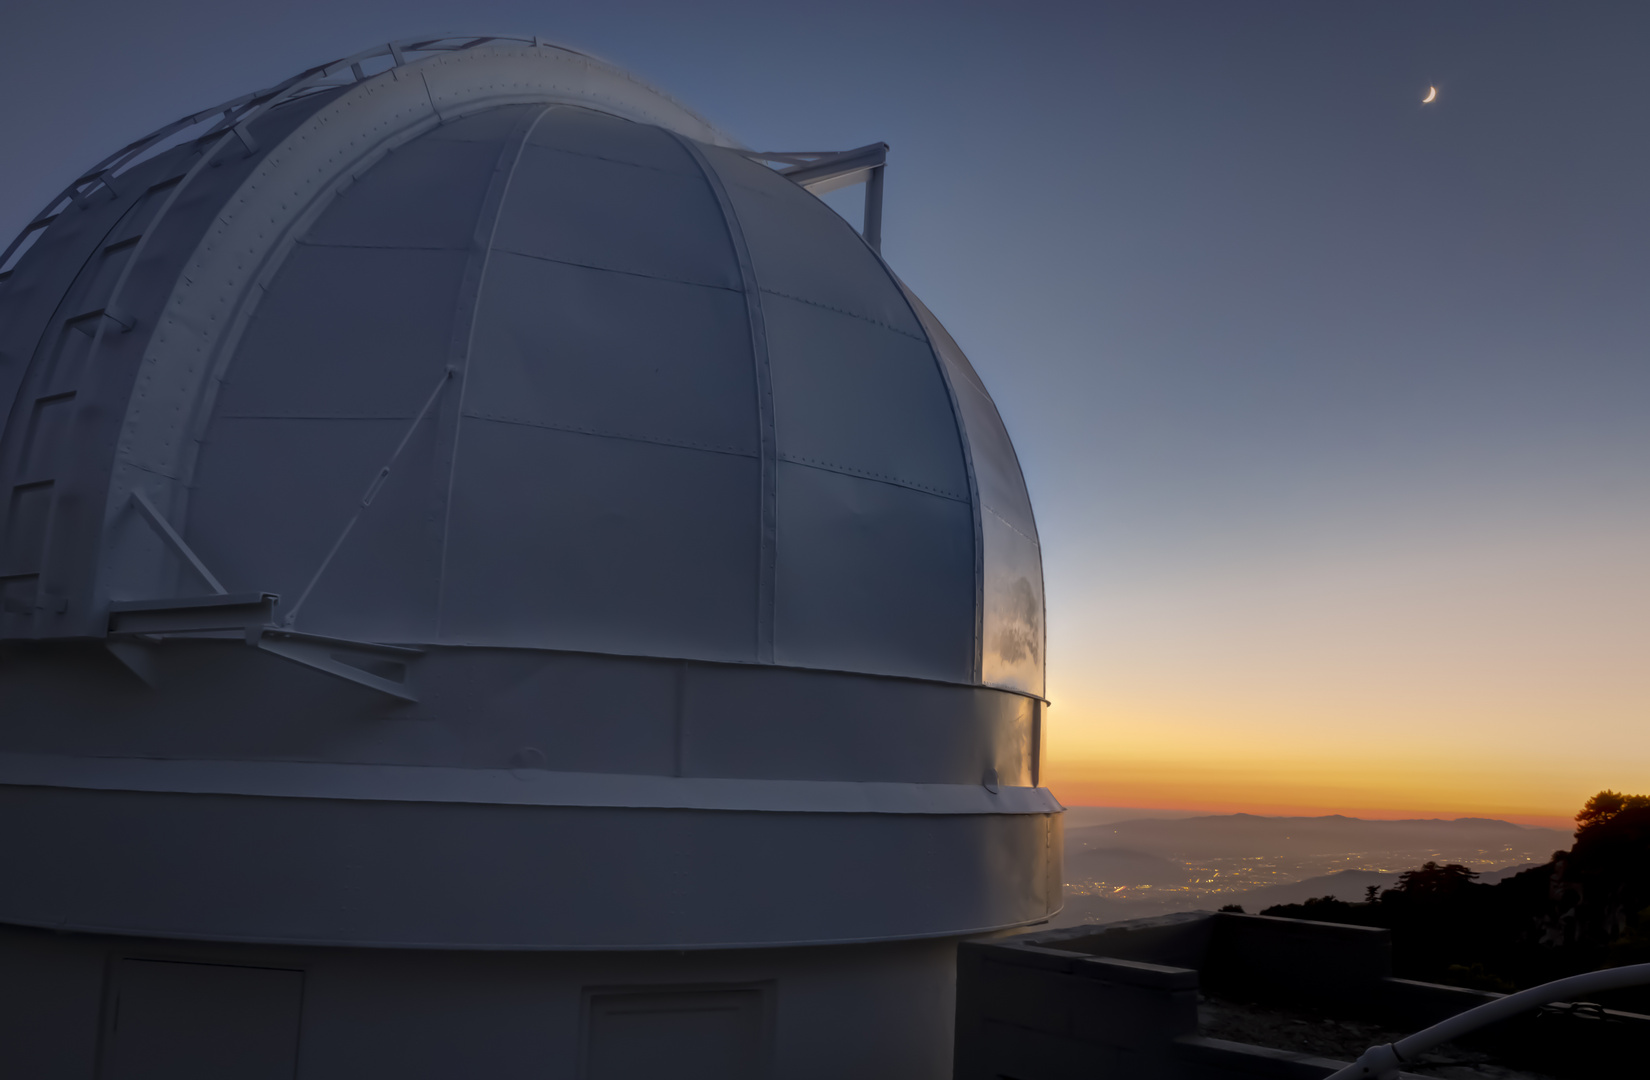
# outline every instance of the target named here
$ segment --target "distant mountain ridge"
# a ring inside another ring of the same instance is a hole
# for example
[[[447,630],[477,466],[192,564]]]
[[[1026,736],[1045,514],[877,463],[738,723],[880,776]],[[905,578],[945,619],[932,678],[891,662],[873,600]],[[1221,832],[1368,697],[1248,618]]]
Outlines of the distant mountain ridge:
[[[1371,826],[1395,825],[1483,825],[1522,832],[1535,831],[1559,831],[1521,825],[1500,819],[1478,817],[1391,819],[1366,819],[1340,814],[1309,816],[1283,816],[1261,815],[1240,812],[1231,814],[1215,815],[1180,816],[1160,818],[1142,817],[1106,823],[1110,825],[1134,824],[1148,822],[1170,822],[1181,825],[1197,822],[1247,822],[1292,823],[1350,822]]]
[[[1281,854],[1302,855],[1381,851],[1430,853],[1433,849],[1446,858],[1467,858],[1500,864],[1536,857],[1543,858],[1572,842],[1570,834],[1561,830],[1522,826],[1498,819],[1484,818],[1375,820],[1338,815],[1311,817],[1269,817],[1247,813],[1171,819],[1141,818],[1066,830],[1067,853],[1101,848],[1193,859]]]

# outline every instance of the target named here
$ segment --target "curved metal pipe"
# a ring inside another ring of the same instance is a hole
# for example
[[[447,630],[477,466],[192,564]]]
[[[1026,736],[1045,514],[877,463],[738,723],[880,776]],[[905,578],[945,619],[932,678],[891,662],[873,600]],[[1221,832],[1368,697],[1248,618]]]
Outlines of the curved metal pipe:
[[[1650,963],[1607,969],[1561,979],[1509,995],[1459,1014],[1396,1042],[1371,1047],[1354,1063],[1332,1074],[1326,1080],[1383,1080],[1397,1076],[1401,1066],[1413,1063],[1418,1055],[1438,1045],[1493,1023],[1546,1004],[1573,999],[1579,995],[1650,984]]]

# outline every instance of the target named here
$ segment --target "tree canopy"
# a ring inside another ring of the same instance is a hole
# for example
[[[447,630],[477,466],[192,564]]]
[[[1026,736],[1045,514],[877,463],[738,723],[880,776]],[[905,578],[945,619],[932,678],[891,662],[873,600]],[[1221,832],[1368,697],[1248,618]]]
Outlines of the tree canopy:
[[[1579,841],[1585,833],[1607,823],[1625,810],[1634,809],[1650,809],[1650,795],[1627,795],[1607,789],[1592,796],[1576,816],[1577,829],[1576,837]]]
[[[1603,966],[1650,961],[1650,796],[1604,790],[1591,797],[1576,816],[1576,840],[1570,850],[1556,852],[1551,862],[1505,876],[1494,884],[1477,883],[1478,874],[1464,864],[1429,861],[1402,874],[1394,888],[1367,891],[1362,902],[1348,903],[1328,896],[1265,909],[1260,914],[1388,928],[1391,932],[1395,972],[1401,976],[1504,991]],[[1631,1011],[1650,1011],[1650,992],[1621,992]]]

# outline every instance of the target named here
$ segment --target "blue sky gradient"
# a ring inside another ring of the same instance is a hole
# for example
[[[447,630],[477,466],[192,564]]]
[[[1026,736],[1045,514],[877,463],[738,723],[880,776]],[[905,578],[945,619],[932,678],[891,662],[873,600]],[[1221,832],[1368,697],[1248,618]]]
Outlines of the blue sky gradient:
[[[1057,790],[1076,803],[1495,813],[1550,820],[1602,786],[1650,790],[1650,677],[1641,672],[1650,586],[1643,553],[1650,536],[1650,403],[1649,191],[1650,7],[1497,3],[765,4],[291,2],[278,5],[166,0],[139,5],[11,3],[0,14],[1,232],[15,231],[72,176],[111,149],[174,117],[384,39],[429,32],[531,32],[611,60],[675,95],[754,148],[824,149],[890,142],[884,254],[956,336],[992,389],[1022,456],[1045,541]]]

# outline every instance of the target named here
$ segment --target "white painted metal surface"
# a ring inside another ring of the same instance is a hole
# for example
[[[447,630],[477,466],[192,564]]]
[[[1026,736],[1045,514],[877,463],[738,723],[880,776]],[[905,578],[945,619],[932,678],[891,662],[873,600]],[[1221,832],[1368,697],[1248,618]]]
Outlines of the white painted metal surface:
[[[784,1009],[787,973],[808,970],[821,1026],[837,1023],[892,962],[949,1001],[943,954],[904,945],[1036,922],[1060,906],[1059,806],[1040,784],[1044,601],[1035,525],[1014,451],[988,394],[959,348],[864,239],[809,192],[658,92],[587,57],[528,39],[453,39],[373,49],[192,118],[201,138],[128,147],[72,186],[0,287],[0,804],[19,827],[0,831],[0,923],[236,949],[392,950],[413,968],[438,951],[637,953],[748,949]],[[925,1003],[923,1031],[864,1031],[865,1047],[947,1046],[948,1007]],[[833,1000],[797,948],[889,951],[843,957]],[[131,986],[173,986],[175,972],[137,967]],[[605,997],[568,1022],[608,1015]]]

